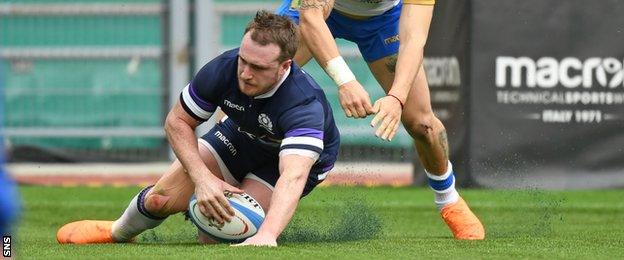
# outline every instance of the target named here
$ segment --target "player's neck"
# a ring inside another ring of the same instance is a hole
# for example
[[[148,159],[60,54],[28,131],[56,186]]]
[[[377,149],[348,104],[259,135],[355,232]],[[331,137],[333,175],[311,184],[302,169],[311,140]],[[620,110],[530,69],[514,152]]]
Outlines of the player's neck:
[[[264,93],[254,97],[254,99],[258,99],[267,98],[273,96],[289,75],[291,70],[291,67],[288,67],[287,69],[280,79],[271,89]]]

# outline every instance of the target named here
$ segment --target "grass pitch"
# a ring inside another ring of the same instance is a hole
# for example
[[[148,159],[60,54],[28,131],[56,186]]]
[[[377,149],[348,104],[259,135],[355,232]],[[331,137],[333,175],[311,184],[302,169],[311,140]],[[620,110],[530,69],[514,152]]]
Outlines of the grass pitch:
[[[16,257],[75,258],[193,258],[215,259],[300,258],[398,259],[431,258],[562,258],[621,259],[624,255],[624,190],[554,192],[535,190],[465,190],[459,191],[486,226],[486,241],[455,241],[439,216],[433,203],[432,192],[424,188],[398,188],[324,187],[318,188],[302,201],[293,220],[280,239],[278,248],[230,247],[226,245],[196,245],[196,229],[181,215],[171,216],[164,224],[139,236],[137,243],[97,245],[58,245],[55,239],[56,230],[66,222],[84,219],[116,219],[123,211],[131,198],[139,191],[139,187],[121,188],[106,187],[100,188],[21,187],[24,211],[13,246]]]

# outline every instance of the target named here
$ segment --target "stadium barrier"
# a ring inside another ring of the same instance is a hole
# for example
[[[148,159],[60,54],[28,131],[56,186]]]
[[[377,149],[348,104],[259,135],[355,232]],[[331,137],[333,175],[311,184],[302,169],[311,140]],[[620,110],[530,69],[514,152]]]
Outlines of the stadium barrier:
[[[162,44],[164,8],[160,1],[129,1],[123,4],[103,1],[97,2],[55,1],[44,1],[2,2],[0,8],[0,74],[4,75],[0,81],[6,106],[5,131],[12,161],[86,162],[91,161],[141,161],[167,157],[162,124],[166,106],[162,68],[166,65],[162,57],[166,47]]]

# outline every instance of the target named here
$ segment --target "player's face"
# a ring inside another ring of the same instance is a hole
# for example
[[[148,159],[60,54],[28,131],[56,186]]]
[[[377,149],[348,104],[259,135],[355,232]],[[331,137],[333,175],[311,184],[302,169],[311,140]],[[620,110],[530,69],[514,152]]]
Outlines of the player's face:
[[[238,66],[238,81],[240,90],[248,96],[253,97],[263,94],[271,90],[283,75],[291,63],[291,59],[280,63],[278,60],[280,52],[279,46],[275,44],[270,44],[263,46],[252,40],[249,32],[244,35],[239,51]]]

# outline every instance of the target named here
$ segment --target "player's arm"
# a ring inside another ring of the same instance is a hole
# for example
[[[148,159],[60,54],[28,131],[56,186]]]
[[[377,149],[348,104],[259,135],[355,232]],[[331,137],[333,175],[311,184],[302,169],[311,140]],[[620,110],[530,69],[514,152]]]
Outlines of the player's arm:
[[[223,194],[225,190],[238,193],[243,191],[230,185],[215,176],[204,163],[199,154],[198,143],[194,131],[198,124],[209,119],[215,111],[218,103],[220,90],[218,87],[223,85],[222,78],[224,65],[231,61],[227,53],[212,60],[197,73],[189,85],[184,88],[177,103],[166,118],[165,129],[170,143],[178,159],[195,186],[195,193],[200,211],[207,217],[213,217],[219,222],[229,221],[234,214],[234,211]]]
[[[427,39],[433,11],[433,5],[417,4],[410,4],[410,2],[419,2],[413,0],[411,1],[406,1],[402,8],[399,25],[399,32],[400,44],[395,72],[394,80],[390,90],[387,96],[380,99],[375,103],[374,109],[377,113],[370,126],[376,126],[380,121],[381,123],[375,134],[385,140],[391,140],[396,133],[400,122],[403,106],[407,99],[411,87],[414,83],[422,65],[424,54],[424,49]]]
[[[258,231],[258,233],[240,245],[270,246],[277,246],[276,240],[290,221],[295,211],[307,180],[308,174],[316,159],[296,154],[287,154],[280,157],[280,162],[279,166],[280,176],[275,186],[271,199],[271,204],[263,223]]]
[[[325,22],[325,20],[333,7],[333,0],[300,0],[297,8],[298,8],[300,20],[299,27],[302,39],[305,41],[308,47],[319,64],[324,68],[328,61],[340,55],[337,46],[329,29]]]
[[[276,239],[282,232],[291,219],[299,202],[301,196],[311,168],[316,159],[296,154],[281,155],[279,169],[281,174],[276,184],[271,200],[271,206],[266,216],[265,221],[258,232],[272,238]]]
[[[299,27],[302,39],[318,63],[334,81],[339,88],[339,93],[340,103],[347,117],[365,117],[373,112],[370,98],[368,94],[357,80],[352,72],[344,60],[340,55],[334,39],[325,21],[330,12],[333,7],[333,0],[300,0],[298,8],[300,17]]]
[[[200,210],[204,215],[213,217],[221,223],[227,220],[228,222],[235,213],[223,195],[223,190],[228,190],[234,192],[242,192],[242,191],[224,182],[211,173],[199,155],[198,144],[194,129],[203,121],[199,121],[186,111],[179,100],[167,115],[165,123],[165,131],[169,142],[174,152],[188,175],[195,185],[195,192],[198,199]]]
[[[197,140],[196,139],[194,129],[201,123],[185,111],[179,100],[167,115],[165,123],[165,131],[169,142],[175,154],[194,181],[193,174],[195,172],[202,172],[207,168],[199,156]]]
[[[389,93],[395,95],[404,102],[407,98],[410,89],[422,65],[424,56],[424,50],[427,39],[433,12],[433,5],[409,4],[404,4],[401,11],[399,26],[399,32],[400,44],[394,80],[392,87]]]
[[[292,218],[305,186],[308,176],[313,165],[319,158],[324,148],[324,109],[320,102],[315,101],[295,108],[279,118],[279,126],[285,133],[280,146],[279,158],[279,168],[280,176],[273,191],[269,208],[264,221],[257,234],[245,241],[243,245],[275,246],[277,238]]]

